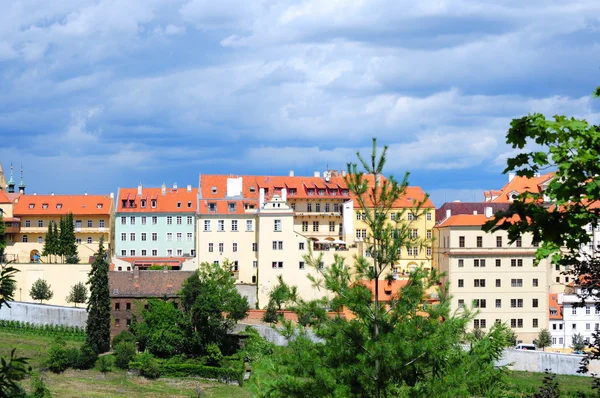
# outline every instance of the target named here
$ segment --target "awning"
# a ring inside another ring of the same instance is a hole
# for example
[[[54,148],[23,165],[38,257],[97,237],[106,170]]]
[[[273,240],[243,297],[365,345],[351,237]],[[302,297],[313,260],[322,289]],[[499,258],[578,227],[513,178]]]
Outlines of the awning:
[[[337,239],[333,241],[330,243],[337,244],[344,244],[344,245],[347,243],[341,240]]]

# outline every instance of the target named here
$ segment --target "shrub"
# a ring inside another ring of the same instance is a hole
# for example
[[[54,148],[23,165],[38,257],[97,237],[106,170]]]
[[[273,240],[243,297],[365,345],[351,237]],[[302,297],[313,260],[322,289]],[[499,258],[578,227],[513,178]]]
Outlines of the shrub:
[[[135,346],[133,342],[127,341],[120,341],[114,348],[115,364],[118,368],[123,369],[127,369],[129,365],[129,362],[133,360],[136,354],[135,350]]]
[[[214,343],[210,343],[207,347],[207,353],[206,357],[207,363],[209,366],[220,367],[223,356],[220,349],[218,345]]]
[[[113,338],[112,343],[112,347],[114,348],[121,342],[130,342],[135,344],[136,340],[134,335],[128,330],[124,330],[118,334]]]
[[[49,352],[49,357],[46,363],[49,370],[55,373],[60,373],[67,369],[71,365],[70,351],[66,349],[63,345],[57,343],[53,343],[50,347]]]
[[[169,377],[201,377],[211,379],[215,379],[223,382],[238,381],[242,386],[244,374],[244,366],[235,368],[220,368],[208,366],[188,364],[164,364],[162,368],[163,375]]]
[[[111,371],[112,369],[112,362],[110,356],[106,355],[104,355],[99,357],[96,363],[97,366],[100,371],[104,374]]]
[[[279,315],[275,304],[273,301],[269,301],[266,310],[263,317],[263,321],[269,323],[274,323],[278,322],[279,318]]]
[[[84,370],[93,368],[98,358],[98,354],[96,352],[92,347],[87,344],[83,344],[78,351],[78,355],[75,362],[71,363],[73,367]]]
[[[32,391],[29,396],[32,398],[52,398],[51,394],[45,383],[38,373],[32,373],[31,386]]]
[[[140,369],[140,375],[150,379],[155,379],[160,377],[161,371],[159,363],[153,355],[147,352],[145,352],[136,356],[135,360],[136,360],[135,368]]]

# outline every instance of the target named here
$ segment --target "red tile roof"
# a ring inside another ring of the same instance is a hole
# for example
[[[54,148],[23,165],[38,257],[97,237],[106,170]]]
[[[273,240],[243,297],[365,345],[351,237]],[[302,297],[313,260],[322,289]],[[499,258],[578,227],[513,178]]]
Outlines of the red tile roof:
[[[138,196],[138,188],[120,188],[117,200],[117,211],[120,213],[195,213],[197,208],[197,189],[192,187],[190,191],[185,188],[166,188],[164,196],[161,188],[149,188],[143,187],[141,196]],[[141,200],[146,200],[146,206],[141,208]],[[156,200],[156,208],[151,206],[151,200]],[[133,201],[135,207],[128,207],[131,201]],[[125,199],[127,206],[122,206]],[[191,202],[190,208],[187,206]]]
[[[17,217],[27,215],[65,215],[69,213],[76,215],[107,215],[111,214],[113,203],[113,199],[108,195],[103,196],[99,195],[21,195],[18,200],[14,205],[13,214]]]
[[[185,280],[195,273],[191,271],[165,271],[161,270],[153,271],[139,271],[126,272],[116,271],[109,272],[109,283],[110,295],[112,298],[125,297],[175,297],[182,286]]]
[[[563,316],[562,311],[562,307],[558,302],[558,294],[554,293],[550,293],[552,294],[549,294],[549,319],[552,320],[562,320]],[[550,310],[556,310],[556,314],[554,316]]]
[[[398,292],[408,284],[408,280],[394,280],[390,282],[385,280],[379,280],[378,287],[379,292],[378,295],[380,301],[386,302],[398,297]],[[375,280],[364,280],[359,282],[368,288],[372,293],[374,298],[375,286]]]
[[[0,203],[12,203],[12,201],[11,201],[3,190],[0,190]]]
[[[472,215],[474,211],[478,214],[485,214],[485,207],[491,207],[494,214],[499,211],[508,209],[509,205],[508,203],[473,202],[445,202],[440,208],[436,209],[436,222],[442,222],[446,217],[446,211],[450,210],[452,215]]]
[[[519,194],[525,192],[540,193],[542,184],[554,177],[554,173],[549,173],[531,178],[516,176],[510,181],[499,191],[484,192],[484,196],[492,202],[504,203],[508,203],[512,202],[511,194]],[[495,199],[491,199],[492,195],[497,196]]]
[[[456,226],[477,226],[481,227],[488,221],[492,220],[493,217],[488,218],[483,214],[463,214],[459,215],[454,215],[443,221],[439,223],[436,227],[438,228]],[[513,216],[510,221],[516,221],[519,219],[518,216]]]

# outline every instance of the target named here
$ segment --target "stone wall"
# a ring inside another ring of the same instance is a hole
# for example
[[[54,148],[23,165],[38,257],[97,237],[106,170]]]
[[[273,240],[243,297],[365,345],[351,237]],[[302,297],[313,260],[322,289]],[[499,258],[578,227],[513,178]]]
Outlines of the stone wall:
[[[547,368],[553,373],[564,375],[581,375],[577,373],[583,355],[555,353],[537,350],[535,351],[506,349],[501,360],[497,363],[500,365],[509,365],[510,369],[514,370],[534,372],[544,372]],[[590,373],[594,373],[598,374],[600,371],[600,361],[591,361],[589,365]]]
[[[27,322],[39,325],[43,325],[47,324],[68,326],[85,327],[88,315],[85,308],[78,308],[36,304],[17,302],[9,302],[10,306],[3,306],[0,309],[0,319]]]

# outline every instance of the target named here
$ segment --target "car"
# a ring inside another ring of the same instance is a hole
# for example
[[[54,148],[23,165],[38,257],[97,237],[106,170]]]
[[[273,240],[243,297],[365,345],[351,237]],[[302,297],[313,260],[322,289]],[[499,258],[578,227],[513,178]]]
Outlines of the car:
[[[536,348],[535,344],[526,344],[522,343],[515,346],[515,349],[520,350],[536,350]]]

